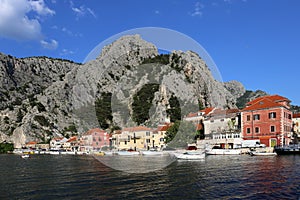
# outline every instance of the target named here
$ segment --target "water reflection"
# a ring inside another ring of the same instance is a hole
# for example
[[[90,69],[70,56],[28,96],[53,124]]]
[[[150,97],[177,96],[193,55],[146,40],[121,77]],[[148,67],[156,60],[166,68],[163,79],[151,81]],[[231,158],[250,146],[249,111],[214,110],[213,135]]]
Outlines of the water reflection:
[[[122,171],[128,173],[148,173],[153,171],[160,170],[166,167],[176,160],[174,156],[170,154],[163,154],[165,155],[153,156],[144,156],[140,155],[132,156],[117,156],[119,155],[113,156],[94,156],[95,160],[96,159],[105,165],[116,170]]]
[[[197,162],[173,162],[164,168],[146,173],[125,173],[106,166],[102,163],[92,157],[82,156],[32,156],[31,159],[25,160],[13,155],[0,155],[0,199],[140,199],[146,198],[161,199],[298,199],[300,196],[300,174],[299,170],[300,164],[300,156],[255,157],[245,156],[206,156],[205,161]],[[141,165],[136,162],[136,166]]]

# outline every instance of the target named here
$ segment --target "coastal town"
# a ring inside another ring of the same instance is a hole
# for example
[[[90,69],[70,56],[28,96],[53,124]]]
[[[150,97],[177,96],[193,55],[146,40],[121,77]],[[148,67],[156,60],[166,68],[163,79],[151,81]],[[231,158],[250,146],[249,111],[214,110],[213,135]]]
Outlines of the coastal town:
[[[187,144],[187,148],[194,146],[199,149],[204,148],[229,149],[242,149],[261,148],[269,152],[273,151],[275,147],[288,145],[298,141],[300,134],[300,113],[291,113],[290,106],[290,99],[278,95],[271,95],[259,97],[247,103],[243,109],[225,109],[209,107],[193,113],[189,113],[183,120],[194,124],[195,131],[202,131],[204,135],[195,138],[195,144]],[[126,151],[137,152],[151,150],[161,151],[169,147],[166,143],[166,134],[168,130],[174,124],[167,120],[154,128],[150,128],[145,126],[127,127],[111,132],[97,128],[92,129],[78,136],[67,137],[56,137],[51,139],[49,144],[40,144],[35,141],[31,141],[23,145],[22,148],[15,149],[14,153],[39,154],[89,154],[93,153]],[[243,152],[239,150],[239,154]]]

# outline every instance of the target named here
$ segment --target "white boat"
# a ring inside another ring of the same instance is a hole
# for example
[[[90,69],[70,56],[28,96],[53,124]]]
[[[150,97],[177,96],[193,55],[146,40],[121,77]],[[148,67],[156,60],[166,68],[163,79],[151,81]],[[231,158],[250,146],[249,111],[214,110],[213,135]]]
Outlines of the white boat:
[[[139,155],[140,153],[136,151],[119,151],[115,153],[118,155],[124,156],[128,156]]]
[[[56,149],[50,149],[49,152],[50,155],[59,155],[60,153],[60,151]]]
[[[205,153],[208,155],[239,155],[241,154],[241,150],[239,149],[212,149],[208,151]]]
[[[30,158],[29,154],[24,154],[20,156],[23,158]]]
[[[172,153],[174,154],[174,155],[177,159],[186,160],[201,160],[205,158],[205,153],[203,152],[196,153],[194,152],[195,153],[183,152],[185,153],[177,152]]]
[[[147,156],[158,156],[163,155],[168,153],[161,151],[149,150],[147,151],[141,151],[141,154]]]
[[[116,154],[116,152],[114,151],[104,151],[104,155],[109,156],[117,155]]]
[[[278,154],[275,152],[255,152],[251,151],[249,154],[252,156],[274,156]]]

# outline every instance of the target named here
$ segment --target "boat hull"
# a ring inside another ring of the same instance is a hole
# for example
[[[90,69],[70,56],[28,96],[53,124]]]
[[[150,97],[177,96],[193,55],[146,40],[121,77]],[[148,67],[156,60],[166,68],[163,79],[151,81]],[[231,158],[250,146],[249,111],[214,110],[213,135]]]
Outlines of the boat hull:
[[[120,151],[116,152],[117,155],[124,156],[130,156],[139,155],[139,152],[133,151]]]
[[[194,154],[184,153],[173,153],[176,158],[182,160],[201,160],[205,158],[205,153]]]
[[[166,154],[164,152],[158,151],[142,151],[141,154],[145,156],[160,156]]]
[[[289,146],[279,147],[275,147],[275,149],[274,149],[277,154],[280,155],[300,155],[300,146],[296,145],[293,145]]]
[[[235,149],[214,149],[207,151],[206,154],[209,155],[239,155],[241,154],[241,150]]]
[[[278,154],[274,152],[250,152],[250,155],[253,156],[275,156]]]

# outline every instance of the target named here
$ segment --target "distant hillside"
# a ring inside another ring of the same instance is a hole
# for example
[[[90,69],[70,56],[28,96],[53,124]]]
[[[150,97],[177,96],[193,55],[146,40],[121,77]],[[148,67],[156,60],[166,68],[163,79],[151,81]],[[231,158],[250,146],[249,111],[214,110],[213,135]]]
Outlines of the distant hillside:
[[[238,98],[237,97],[237,101],[236,106],[240,109],[244,108],[247,102],[248,102],[254,99],[259,97],[268,95],[267,93],[261,90],[252,91],[250,90],[246,90],[246,91],[243,95]]]
[[[295,105],[291,105],[291,109],[293,113],[300,113],[300,106]]]

